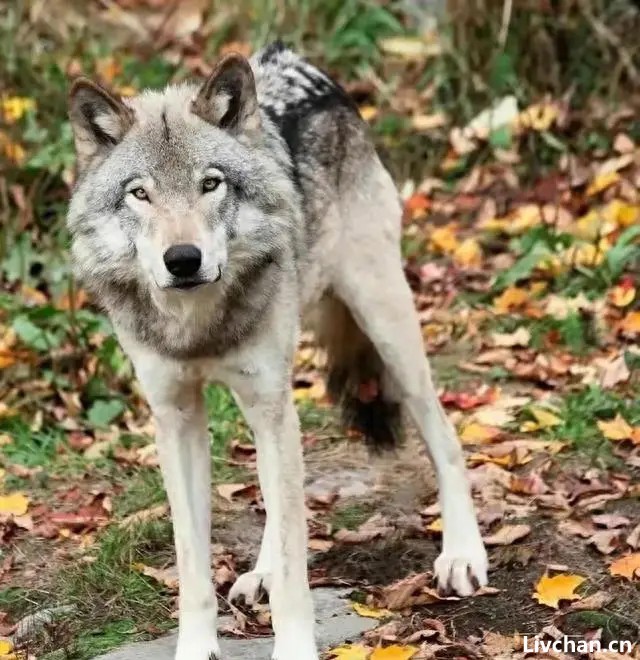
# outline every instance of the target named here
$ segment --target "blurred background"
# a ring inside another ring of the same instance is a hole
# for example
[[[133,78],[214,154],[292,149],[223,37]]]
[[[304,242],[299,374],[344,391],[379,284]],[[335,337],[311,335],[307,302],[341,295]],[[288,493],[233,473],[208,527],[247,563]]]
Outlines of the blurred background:
[[[175,590],[170,526],[151,439],[152,425],[127,360],[110,334],[109,322],[71,279],[64,216],[74,175],[72,137],[65,110],[69,80],[83,73],[126,97],[146,88],[206,75],[220,55],[235,50],[247,55],[278,37],[332,74],[354,99],[405,201],[403,252],[422,322],[426,351],[432,355],[443,400],[471,453],[469,466],[479,474],[490,464],[521,479],[517,497],[560,493],[569,503],[571,488],[597,479],[602,488],[612,487],[613,474],[622,473],[631,489],[640,467],[640,403],[637,372],[640,319],[636,297],[640,230],[639,3],[626,0],[238,0],[231,2],[204,0],[6,0],[0,3],[0,634],[11,638],[23,617],[45,611],[44,623],[28,618],[21,636],[0,644],[0,658],[16,646],[39,658],[89,658],[122,642],[156,636],[173,625]],[[223,528],[216,552],[216,581],[224,595],[236,571],[248,564],[246,549],[234,546],[234,530],[259,525],[261,507],[250,438],[227,391],[208,388],[217,500]],[[305,335],[297,360],[295,387],[309,458],[340,455],[346,480],[369,488],[369,478],[343,456],[344,444],[355,444],[338,431],[321,377],[322,357]],[[337,496],[338,485],[312,502],[317,575],[376,583],[377,575],[357,573],[360,562],[340,555],[334,533],[366,523],[372,508]],[[542,569],[535,563],[518,585],[503,584],[504,635],[519,628],[513,602],[528,602],[527,621],[547,622],[543,606],[533,605],[528,591]],[[622,614],[639,605],[630,584],[617,585],[616,634],[638,635]],[[538,524],[532,554],[554,551],[555,521]],[[602,581],[610,578],[603,559],[623,546],[613,545],[600,555],[576,558]],[[428,560],[414,549],[385,579],[392,582]],[[427,492],[420,486],[393,509],[417,516]],[[423,513],[418,525],[436,553],[438,513]],[[479,606],[463,614],[493,630],[501,627]],[[515,452],[513,442],[534,437],[543,443]],[[570,459],[557,467],[558,442]],[[463,615],[447,604],[450,620]],[[614,488],[622,499],[639,496]],[[488,515],[484,532],[495,531]]]

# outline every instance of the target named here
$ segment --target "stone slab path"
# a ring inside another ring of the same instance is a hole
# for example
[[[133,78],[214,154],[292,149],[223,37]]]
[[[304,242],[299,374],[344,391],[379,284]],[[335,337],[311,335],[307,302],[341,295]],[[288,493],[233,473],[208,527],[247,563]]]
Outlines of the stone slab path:
[[[373,628],[378,624],[375,620],[360,617],[350,608],[344,591],[332,589],[318,589],[313,591],[317,623],[317,637],[320,650],[326,650],[345,642],[356,641],[363,632]],[[152,641],[133,644],[102,656],[97,660],[173,660],[176,640],[175,634]],[[273,638],[266,638],[247,640],[221,638],[220,642],[224,660],[270,660],[273,643]],[[222,618],[220,624],[225,624]]]

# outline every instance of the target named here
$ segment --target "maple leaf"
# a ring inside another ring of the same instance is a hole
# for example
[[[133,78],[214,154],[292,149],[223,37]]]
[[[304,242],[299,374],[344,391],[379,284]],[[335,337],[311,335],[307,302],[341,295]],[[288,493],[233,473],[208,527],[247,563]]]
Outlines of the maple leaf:
[[[414,656],[415,656],[419,649],[413,646],[402,646],[394,645],[384,648],[379,648],[375,649],[371,656],[370,660],[409,660]]]
[[[575,593],[575,589],[585,582],[586,578],[578,575],[561,574],[551,577],[547,575],[542,576],[536,585],[536,590],[532,597],[539,603],[557,609],[561,600],[579,600],[581,596]]]
[[[452,224],[447,225],[434,229],[430,238],[430,246],[432,250],[446,254],[451,254],[458,248],[459,244],[456,235],[456,227]]]
[[[337,660],[367,660],[371,651],[371,648],[360,645],[353,645],[349,644],[333,649],[329,651],[329,658]]]
[[[0,496],[0,514],[16,516],[23,516],[27,512],[30,501],[24,494],[16,492],[8,495]]]
[[[640,553],[633,553],[622,557],[612,563],[609,567],[609,573],[613,576],[620,576],[631,580],[640,578]]]

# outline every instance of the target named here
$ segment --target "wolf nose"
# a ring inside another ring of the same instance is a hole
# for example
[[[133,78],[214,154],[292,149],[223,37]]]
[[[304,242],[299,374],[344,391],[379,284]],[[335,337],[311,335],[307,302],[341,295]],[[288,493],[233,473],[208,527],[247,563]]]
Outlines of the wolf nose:
[[[172,246],[165,251],[163,258],[166,267],[169,272],[176,277],[190,277],[195,275],[200,268],[202,260],[202,255],[200,249],[191,244],[178,244]]]

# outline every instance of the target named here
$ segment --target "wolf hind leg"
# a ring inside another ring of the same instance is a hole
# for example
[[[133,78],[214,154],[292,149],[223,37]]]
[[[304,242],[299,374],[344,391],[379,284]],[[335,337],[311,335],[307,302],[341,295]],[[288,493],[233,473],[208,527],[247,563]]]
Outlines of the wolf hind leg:
[[[411,292],[403,273],[401,257],[394,231],[372,226],[371,218],[386,209],[399,225],[399,207],[391,191],[378,189],[378,196],[374,191],[370,197],[379,201],[374,212],[369,202],[368,209],[351,207],[344,243],[346,253],[335,275],[334,290],[347,306],[356,322],[373,344],[400,393],[403,406],[408,412],[425,442],[436,471],[443,521],[443,549],[435,564],[435,572],[440,589],[466,595],[472,594],[476,587],[487,583],[487,557],[477,523],[465,469],[462,451],[453,428],[440,404],[432,379]]]

